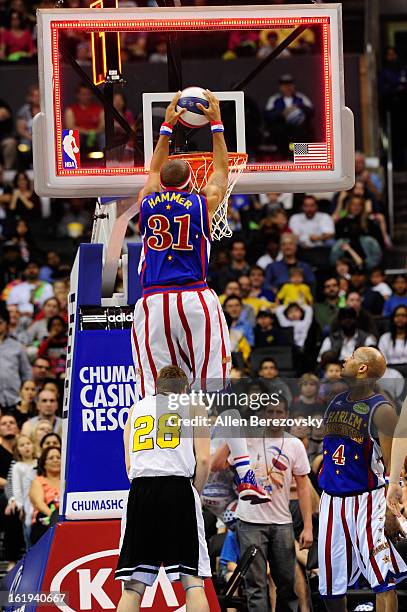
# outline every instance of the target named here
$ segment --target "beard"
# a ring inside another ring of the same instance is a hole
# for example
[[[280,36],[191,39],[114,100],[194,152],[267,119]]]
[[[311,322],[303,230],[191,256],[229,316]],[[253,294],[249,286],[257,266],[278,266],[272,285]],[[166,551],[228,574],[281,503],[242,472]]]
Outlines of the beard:
[[[5,440],[12,440],[16,438],[16,434],[12,433],[4,435],[1,437]]]

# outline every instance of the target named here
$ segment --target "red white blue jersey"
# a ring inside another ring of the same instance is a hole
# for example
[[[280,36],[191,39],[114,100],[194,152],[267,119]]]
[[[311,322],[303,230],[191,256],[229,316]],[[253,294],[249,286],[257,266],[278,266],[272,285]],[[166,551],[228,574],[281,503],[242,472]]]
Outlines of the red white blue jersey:
[[[144,296],[160,293],[202,289],[207,287],[206,278],[210,253],[210,226],[206,199],[202,196],[183,191],[171,190],[149,194],[143,198],[140,208],[140,230],[143,240],[143,248],[139,268],[139,272]]]
[[[389,402],[379,393],[363,400],[351,401],[347,391],[336,396],[329,405],[324,417],[323,463],[319,475],[319,486],[327,493],[333,496],[347,496],[375,490],[385,485],[385,469],[380,447],[376,440],[377,436],[373,421],[374,414],[379,406]]]

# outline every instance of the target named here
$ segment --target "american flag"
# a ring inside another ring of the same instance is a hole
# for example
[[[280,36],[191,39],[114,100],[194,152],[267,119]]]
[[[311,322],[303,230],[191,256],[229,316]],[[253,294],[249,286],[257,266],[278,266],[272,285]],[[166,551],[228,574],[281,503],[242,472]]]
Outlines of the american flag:
[[[327,163],[327,143],[294,143],[294,163]]]

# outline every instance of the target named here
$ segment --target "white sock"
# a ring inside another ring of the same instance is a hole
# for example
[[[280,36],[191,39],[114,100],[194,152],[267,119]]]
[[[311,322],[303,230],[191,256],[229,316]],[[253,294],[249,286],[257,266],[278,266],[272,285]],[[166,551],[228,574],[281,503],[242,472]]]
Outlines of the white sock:
[[[233,426],[228,428],[228,434],[225,439],[226,442],[230,450],[230,458],[232,461],[232,465],[235,469],[240,479],[242,479],[250,468],[250,460],[246,438],[240,426]],[[229,410],[222,413],[222,417],[226,415],[235,418],[240,418],[240,413],[235,409]]]

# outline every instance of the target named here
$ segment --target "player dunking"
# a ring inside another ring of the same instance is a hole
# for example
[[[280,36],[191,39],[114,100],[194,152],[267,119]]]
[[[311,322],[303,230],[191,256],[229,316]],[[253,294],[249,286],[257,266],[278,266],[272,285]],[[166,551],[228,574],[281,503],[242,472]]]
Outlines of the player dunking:
[[[177,112],[176,107],[180,92],[176,94],[166,110],[165,118],[151,162],[148,179],[139,196],[140,208],[140,230],[143,240],[143,250],[139,270],[143,293],[135,308],[132,335],[133,353],[138,379],[140,397],[154,394],[158,370],[169,363],[183,367],[188,374],[190,384],[199,389],[223,389],[227,384],[231,361],[229,333],[217,295],[207,286],[206,277],[210,253],[212,217],[225,195],[228,181],[228,156],[218,99],[207,89],[208,108],[198,105],[211,123],[213,139],[213,172],[201,194],[191,192],[191,170],[184,160],[169,160],[169,141],[172,131],[184,109]],[[254,503],[269,502],[269,497],[256,483],[250,464],[245,438],[237,434],[229,437],[228,443],[239,480],[237,488],[242,499],[249,499]]]
[[[375,392],[375,383],[383,374],[386,368],[384,357],[377,349],[370,347],[360,347],[343,365],[342,376],[349,386],[349,390],[339,394],[329,404],[324,419],[325,434],[323,446],[323,463],[319,477],[319,483],[322,490],[319,525],[319,559],[320,593],[325,599],[327,610],[346,612],[346,592],[349,585],[353,585],[361,573],[376,593],[376,610],[383,612],[394,612],[397,608],[396,583],[402,579],[407,571],[407,567],[384,532],[390,526],[390,516],[386,514],[385,491],[385,466],[389,466],[393,431],[398,420],[394,407],[382,395]]]
[[[205,596],[203,578],[212,576],[205,538],[204,525],[199,495],[207,479],[209,467],[209,429],[202,418],[208,416],[203,406],[181,405],[173,406],[174,394],[184,394],[188,392],[188,380],[184,372],[176,366],[168,366],[159,371],[157,379],[157,395],[144,397],[131,411],[124,432],[126,469],[131,483],[126,512],[122,520],[121,550],[115,577],[124,582],[124,590],[118,606],[118,612],[131,612],[139,610],[145,588],[156,580],[161,563],[171,581],[181,580],[186,592],[186,610],[193,612],[208,612],[209,607]],[[197,417],[203,425],[191,427],[187,421]]]

